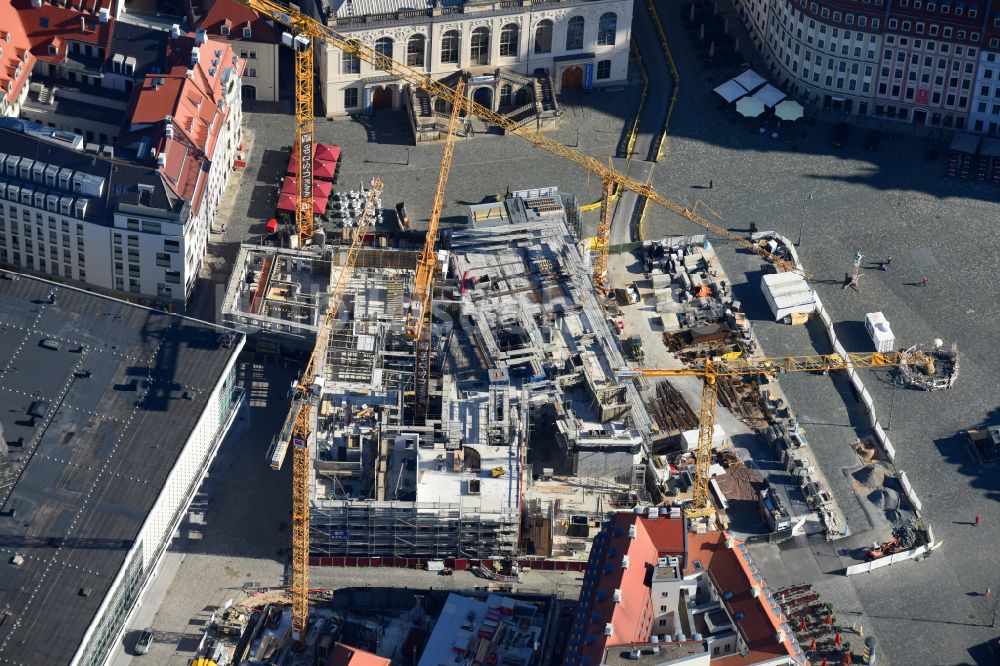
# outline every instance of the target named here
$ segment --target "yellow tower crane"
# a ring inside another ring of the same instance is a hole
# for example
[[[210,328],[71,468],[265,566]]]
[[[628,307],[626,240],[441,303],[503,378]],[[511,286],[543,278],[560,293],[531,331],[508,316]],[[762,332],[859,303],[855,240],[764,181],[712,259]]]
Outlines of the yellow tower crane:
[[[425,324],[429,319],[429,314],[433,281],[437,264],[436,257],[437,235],[444,199],[454,152],[456,132],[463,105],[453,103],[448,127],[435,195],[424,246],[417,266],[414,292],[407,312],[406,327],[406,336],[412,339],[420,339]],[[464,99],[465,80],[460,80],[454,90],[455,96]]]
[[[523,138],[536,147],[574,163],[600,177],[604,192],[614,185],[634,192],[701,227],[733,242],[772,262],[781,270],[796,271],[794,264],[698,215],[694,210],[671,201],[659,193],[649,184],[628,176],[592,157],[570,148],[473,101],[417,69],[396,61],[355,39],[350,38],[299,11],[298,7],[269,0],[238,0],[268,19],[288,28],[289,32],[282,35],[282,43],[295,49],[295,101],[296,147],[300,167],[299,192],[296,213],[300,244],[304,245],[313,235],[312,175],[314,131],[314,81],[313,46],[317,38],[344,53],[348,53],[381,71],[452,105],[468,115],[475,115],[509,133]],[[300,443],[296,450],[293,478],[293,545],[293,631],[299,644],[303,640],[308,618],[308,453],[304,450],[307,438],[293,436],[292,440]],[[605,196],[603,220],[595,263],[606,284],[608,250],[610,231],[609,197]],[[308,393],[311,389],[312,379],[299,385],[299,404],[308,407]],[[297,417],[295,431],[308,433],[308,411],[300,426]],[[355,242],[363,238],[359,228],[355,233]],[[317,349],[321,349],[320,340],[323,336],[317,335]],[[328,313],[327,327],[333,315]],[[315,350],[309,366],[315,362]]]
[[[454,147],[459,118],[463,108],[461,104],[453,104],[449,122],[436,191],[423,250],[417,265],[414,289],[406,317],[405,334],[415,342],[415,383],[414,422],[424,423],[429,402],[431,349],[432,345],[430,320],[433,283],[437,265],[436,254],[438,228],[454,151]],[[455,89],[456,96],[464,99],[465,81],[460,79]]]
[[[330,306],[317,333],[316,343],[306,366],[295,387],[293,407],[295,411],[290,440],[293,448],[292,559],[291,595],[293,604],[292,625],[293,639],[299,646],[304,641],[308,620],[309,516],[310,511],[309,450],[312,404],[321,397],[314,388],[317,375],[325,364],[325,357],[334,322],[353,272],[356,260],[375,213],[375,202],[384,187],[382,181],[377,177],[372,180],[362,213],[355,228],[346,259],[339,273],[330,297]]]
[[[699,433],[695,459],[693,500],[686,514],[692,518],[699,518],[711,515],[713,511],[709,496],[711,454],[717,398],[717,379],[721,377],[741,377],[757,375],[773,376],[780,372],[824,372],[842,370],[893,367],[904,365],[930,366],[934,362],[931,355],[920,352],[876,352],[872,353],[855,353],[769,358],[740,357],[733,359],[722,357],[697,359],[692,367],[669,369],[640,368],[616,370],[615,375],[618,380],[640,377],[670,377],[695,376],[703,379],[699,425]]]
[[[238,0],[243,4],[290,29],[292,34],[283,38],[284,43],[296,45],[296,94],[309,99],[296,99],[297,132],[307,133],[311,153],[313,101],[313,72],[302,69],[306,64],[305,56],[299,56],[298,44],[312,43],[317,37],[342,52],[351,54],[386,74],[427,92],[430,96],[458,106],[469,115],[477,116],[510,134],[523,138],[536,147],[574,163],[600,177],[606,190],[608,182],[630,190],[672,212],[771,261],[781,270],[802,272],[791,262],[773,254],[763,246],[755,244],[700,216],[692,209],[672,201],[656,191],[650,184],[626,175],[594,158],[571,148],[471,100],[419,70],[394,60],[371,47],[303,14],[297,9],[272,0]],[[604,233],[603,245],[598,240],[598,261],[606,265],[608,233]],[[300,150],[304,150],[305,143],[300,143]],[[308,227],[311,233],[311,216]]]

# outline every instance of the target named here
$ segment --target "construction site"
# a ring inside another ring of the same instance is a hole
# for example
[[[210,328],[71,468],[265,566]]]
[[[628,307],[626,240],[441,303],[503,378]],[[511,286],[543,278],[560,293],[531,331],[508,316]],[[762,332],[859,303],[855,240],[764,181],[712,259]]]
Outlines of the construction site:
[[[645,467],[653,421],[633,384],[617,382],[613,369],[625,366],[610,322],[595,295],[589,263],[580,248],[578,205],[573,197],[550,188],[513,192],[501,201],[469,207],[467,225],[444,236],[437,256],[439,279],[427,350],[406,336],[407,311],[414,294],[417,253],[387,248],[358,250],[315,373],[310,449],[310,558],[315,565],[345,564],[345,558],[378,558],[416,565],[432,559],[499,560],[520,555],[585,562],[587,540],[605,510],[650,501]],[[265,331],[305,334],[317,328],[351,251],[344,247],[277,250],[246,246],[240,257],[252,267],[234,272],[230,286],[241,323]],[[268,464],[279,469],[287,455],[297,412],[293,408],[283,431],[275,436]]]

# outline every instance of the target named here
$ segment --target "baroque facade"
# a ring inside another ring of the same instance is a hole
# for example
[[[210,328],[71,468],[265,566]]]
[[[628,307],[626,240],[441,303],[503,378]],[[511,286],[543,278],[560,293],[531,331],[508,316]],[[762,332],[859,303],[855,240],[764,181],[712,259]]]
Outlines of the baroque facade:
[[[984,3],[943,0],[733,0],[770,72],[789,92],[826,109],[883,117],[911,123],[997,135],[1000,127],[1000,87],[994,86],[1000,52],[1000,2],[988,0]]]
[[[514,104],[511,91],[492,85],[491,75],[499,68],[532,77],[542,70],[550,76],[557,93],[568,88],[588,88],[622,83],[627,79],[632,3],[624,0],[559,0],[544,2],[525,0],[477,2],[445,1],[429,9],[411,10],[401,1],[340,0],[326,11],[326,21],[340,33],[366,43],[382,53],[439,79],[463,70],[471,75],[469,94],[476,101],[497,110]],[[405,102],[404,84],[349,55],[320,42],[318,55],[322,95],[328,117],[392,107],[399,110]]]

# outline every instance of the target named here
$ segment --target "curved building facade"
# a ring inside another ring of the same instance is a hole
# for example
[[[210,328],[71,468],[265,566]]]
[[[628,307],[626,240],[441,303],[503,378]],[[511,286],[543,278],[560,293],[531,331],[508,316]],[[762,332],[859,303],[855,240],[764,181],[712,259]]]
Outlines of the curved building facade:
[[[1000,0],[969,2],[947,0],[733,0],[771,74],[788,92],[823,108],[853,114],[878,116],[923,125],[995,134],[999,131],[1000,97],[992,98],[1000,86],[996,78],[1000,59]]]

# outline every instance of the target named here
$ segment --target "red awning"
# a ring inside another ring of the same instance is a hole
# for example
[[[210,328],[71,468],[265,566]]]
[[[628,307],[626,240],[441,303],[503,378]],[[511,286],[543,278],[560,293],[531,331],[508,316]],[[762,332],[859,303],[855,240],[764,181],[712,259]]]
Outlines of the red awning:
[[[334,178],[336,171],[336,162],[317,160],[314,161],[314,170],[313,174],[315,178],[330,180]]]
[[[314,161],[331,161],[335,163],[338,161],[341,154],[341,147],[336,145],[330,144],[320,143],[315,145],[314,152]]]
[[[272,233],[276,231],[278,224],[277,220],[275,218],[271,218],[267,223],[266,227],[268,232]]]
[[[286,193],[279,194],[277,205],[277,209],[283,211],[295,211],[296,207],[296,197],[294,194]]]
[[[332,183],[328,181],[314,180],[313,187],[314,196],[318,196],[329,197],[332,193]],[[281,193],[286,194],[291,194],[298,197],[298,184],[297,179],[293,176],[286,176],[283,181]]]
[[[314,194],[313,200],[314,214],[319,215],[325,213],[329,197],[322,197]]]

